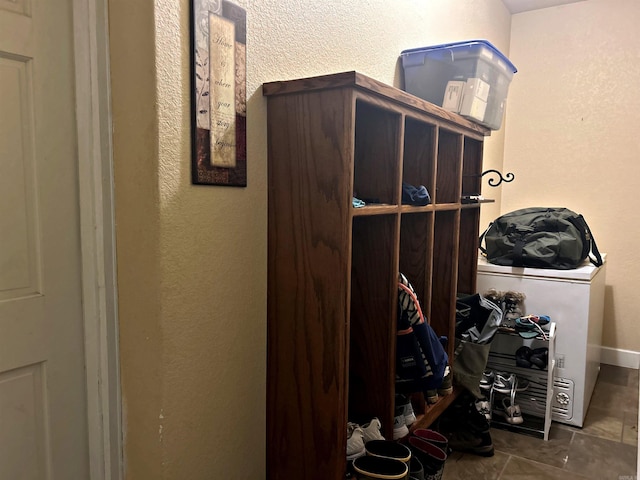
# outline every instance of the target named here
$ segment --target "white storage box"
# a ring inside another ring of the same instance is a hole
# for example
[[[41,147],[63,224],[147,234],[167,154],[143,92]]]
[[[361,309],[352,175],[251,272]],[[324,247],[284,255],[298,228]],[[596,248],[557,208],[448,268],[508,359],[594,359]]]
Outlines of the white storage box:
[[[437,105],[444,106],[447,86],[451,81],[470,81],[474,86],[483,81],[487,87],[481,94],[487,98],[479,101],[486,102],[486,106],[477,102],[478,95],[472,92],[474,99],[470,99],[468,105],[474,107],[468,110],[467,117],[493,130],[498,130],[501,126],[509,84],[517,70],[513,64],[489,42],[484,40],[474,40],[406,50],[401,53],[405,79],[405,91]],[[461,109],[465,101],[463,97],[459,105]]]

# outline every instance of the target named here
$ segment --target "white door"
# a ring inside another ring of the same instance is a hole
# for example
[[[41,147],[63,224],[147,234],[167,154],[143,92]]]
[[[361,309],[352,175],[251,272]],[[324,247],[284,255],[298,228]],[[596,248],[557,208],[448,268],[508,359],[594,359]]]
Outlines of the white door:
[[[74,86],[72,0],[0,0],[0,480],[87,480],[89,475],[82,311],[77,158]]]

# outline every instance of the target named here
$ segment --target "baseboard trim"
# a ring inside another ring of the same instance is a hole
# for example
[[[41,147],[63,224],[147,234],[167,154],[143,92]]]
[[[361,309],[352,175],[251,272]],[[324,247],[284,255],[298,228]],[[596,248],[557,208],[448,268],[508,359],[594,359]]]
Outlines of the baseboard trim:
[[[627,368],[640,369],[640,352],[613,348],[609,347],[601,347],[601,363]]]

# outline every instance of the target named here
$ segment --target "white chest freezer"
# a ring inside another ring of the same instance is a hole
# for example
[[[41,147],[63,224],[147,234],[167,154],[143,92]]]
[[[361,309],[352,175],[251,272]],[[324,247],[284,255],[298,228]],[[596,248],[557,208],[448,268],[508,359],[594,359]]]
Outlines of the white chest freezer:
[[[508,267],[491,264],[479,253],[477,279],[478,293],[483,294],[490,289],[525,293],[524,314],[549,315],[556,326],[554,389],[552,397],[552,420],[582,428],[600,368],[603,321],[606,262],[599,268],[587,261],[579,268],[568,270]]]

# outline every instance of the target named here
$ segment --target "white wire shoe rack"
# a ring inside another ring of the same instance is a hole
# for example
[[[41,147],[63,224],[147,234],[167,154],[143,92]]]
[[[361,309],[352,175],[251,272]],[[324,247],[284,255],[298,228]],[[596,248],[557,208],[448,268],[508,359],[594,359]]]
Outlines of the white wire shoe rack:
[[[555,322],[550,322],[546,340],[541,336],[529,339],[522,338],[518,333],[504,332],[498,332],[493,339],[486,369],[505,374],[515,374],[522,384],[525,379],[529,384],[525,391],[516,391],[515,395],[499,393],[492,388],[489,399],[491,403],[492,411],[491,426],[529,435],[548,440],[551,423],[554,369],[555,365],[555,349],[556,327]],[[546,368],[542,370],[535,366],[528,368],[517,366],[515,353],[521,346],[527,346],[532,349],[541,348],[548,348],[548,362]],[[509,423],[505,417],[497,413],[501,408],[502,400],[507,395],[508,401],[512,399],[520,408],[523,422],[519,424]]]

